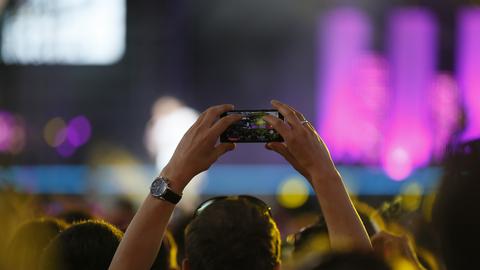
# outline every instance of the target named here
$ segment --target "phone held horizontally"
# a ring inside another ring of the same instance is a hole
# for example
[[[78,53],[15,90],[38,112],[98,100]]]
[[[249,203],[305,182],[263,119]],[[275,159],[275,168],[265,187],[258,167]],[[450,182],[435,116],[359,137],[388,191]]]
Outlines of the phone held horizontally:
[[[283,142],[283,138],[273,128],[270,124],[262,118],[266,115],[271,115],[279,118],[283,120],[283,116],[276,110],[266,109],[268,110],[235,110],[226,112],[220,116],[223,117],[233,114],[241,114],[243,119],[231,125],[225,132],[221,134],[220,139],[221,142],[248,143],[273,142]]]

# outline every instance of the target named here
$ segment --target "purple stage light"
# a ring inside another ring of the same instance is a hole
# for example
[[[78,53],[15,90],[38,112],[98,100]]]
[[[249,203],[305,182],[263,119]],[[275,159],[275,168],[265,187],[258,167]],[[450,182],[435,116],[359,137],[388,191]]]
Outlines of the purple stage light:
[[[318,44],[319,48],[317,62],[318,69],[317,78],[317,125],[320,134],[329,146],[332,157],[336,160],[340,160],[344,162],[354,162],[371,159],[378,137],[378,126],[375,121],[377,109],[372,109],[372,99],[374,104],[383,95],[376,90],[382,91],[382,87],[373,88],[369,86],[379,84],[377,80],[382,77],[383,68],[377,58],[369,52],[372,33],[371,25],[366,15],[359,10],[351,8],[340,8],[328,12],[319,22]]]
[[[386,123],[386,129],[381,161],[383,168],[390,177],[395,180],[401,180],[405,178],[416,168],[428,164],[432,153],[432,136],[428,116],[428,91],[431,89],[436,67],[436,36],[437,30],[436,23],[432,15],[428,10],[417,8],[396,9],[390,18],[388,46],[388,58],[390,65],[390,83],[392,91],[389,116]]]
[[[69,141],[70,140],[65,140],[62,144],[55,148],[58,154],[63,157],[66,158],[71,156],[75,153],[76,149],[76,147],[72,145]]]
[[[466,129],[462,137],[463,140],[468,140],[480,137],[480,8],[467,8],[460,10],[458,18],[457,55],[457,76],[465,110],[467,122]]]
[[[89,120],[84,116],[77,116],[70,121],[67,128],[67,139],[70,144],[75,147],[78,147],[86,143],[89,139],[91,135],[91,126]]]

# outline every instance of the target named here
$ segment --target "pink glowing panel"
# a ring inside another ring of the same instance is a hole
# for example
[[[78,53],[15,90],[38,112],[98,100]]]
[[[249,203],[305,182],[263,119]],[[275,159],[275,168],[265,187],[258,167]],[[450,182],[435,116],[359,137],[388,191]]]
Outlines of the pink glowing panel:
[[[464,141],[480,137],[480,8],[476,8],[464,9],[459,12],[457,47],[457,75],[465,109],[467,122],[467,126],[463,136]]]
[[[367,85],[377,85],[376,80],[383,76],[378,67],[382,61],[375,56],[370,54],[369,49],[371,41],[372,31],[370,22],[364,13],[352,8],[340,8],[329,12],[319,21],[318,42],[317,75],[317,99],[318,108],[317,113],[318,127],[320,134],[329,146],[333,159],[345,162],[355,162],[370,156],[372,146],[378,133],[377,126],[373,123],[368,106],[369,101],[378,99],[375,89],[371,95],[364,95],[363,90],[370,89]]]
[[[84,116],[77,116],[70,121],[67,128],[67,139],[70,144],[75,147],[78,147],[86,143],[89,139],[91,135],[91,126],[89,120]]]
[[[430,115],[433,133],[436,135],[433,138],[433,156],[436,161],[442,161],[447,145],[450,141],[454,133],[459,130],[461,123],[461,113],[459,92],[458,85],[454,77],[448,73],[441,73],[436,75],[432,90],[428,99],[430,102]]]
[[[428,117],[428,92],[431,88],[435,72],[436,62],[436,38],[437,30],[435,20],[429,11],[417,8],[395,10],[391,16],[389,24],[388,57],[390,65],[390,83],[392,91],[389,116],[386,121],[386,129],[381,159],[382,165],[388,175],[395,180],[401,180],[405,178],[416,168],[428,164],[432,153],[432,135]]]

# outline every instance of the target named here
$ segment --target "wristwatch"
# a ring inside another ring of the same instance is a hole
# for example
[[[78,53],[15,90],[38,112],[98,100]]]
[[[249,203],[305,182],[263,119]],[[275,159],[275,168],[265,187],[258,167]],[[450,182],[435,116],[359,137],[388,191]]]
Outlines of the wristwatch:
[[[180,200],[182,197],[181,193],[180,195],[174,192],[170,187],[168,178],[162,176],[158,176],[152,183],[150,189],[150,194],[155,198],[167,201],[173,204],[177,204]]]

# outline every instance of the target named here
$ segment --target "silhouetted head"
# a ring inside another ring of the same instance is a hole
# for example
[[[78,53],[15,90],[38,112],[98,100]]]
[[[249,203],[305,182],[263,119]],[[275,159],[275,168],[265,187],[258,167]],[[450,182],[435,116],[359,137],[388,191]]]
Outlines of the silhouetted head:
[[[30,270],[39,268],[40,257],[42,253],[51,240],[67,227],[67,224],[63,221],[51,218],[41,218],[25,223],[18,228],[10,242],[7,252],[8,267],[11,269],[17,269],[19,270],[26,269]]]
[[[93,216],[86,211],[85,210],[77,209],[70,209],[72,210],[68,210],[64,211],[57,215],[57,217],[65,221],[70,224],[81,222],[88,220],[93,219]]]
[[[322,257],[321,261],[312,267],[303,267],[299,269],[322,270],[353,270],[351,269],[360,270],[391,270],[387,263],[370,253],[349,252],[347,253],[337,253],[331,254],[325,257]]]
[[[242,269],[255,270],[275,269],[280,263],[280,234],[274,221],[271,216],[269,207],[262,201],[254,197],[248,196],[232,196],[230,197],[218,197],[201,204],[197,210],[196,215],[185,230],[185,240],[186,260],[185,265],[192,270]]]
[[[328,254],[331,252],[329,235],[328,234],[328,227],[322,213],[318,218],[317,222],[301,229],[297,232],[288,236],[286,241],[293,246],[292,254],[293,260],[300,260],[313,254],[316,256],[320,256],[320,254]],[[381,218],[376,212],[376,210],[364,202],[356,201],[355,206],[362,221],[370,237],[374,235],[383,224],[383,220]]]
[[[72,225],[54,238],[47,247],[42,257],[40,269],[47,270],[57,269],[66,270],[103,270],[108,268],[122,237],[123,233],[112,225],[103,221],[91,220]]]
[[[455,147],[446,158],[444,165],[444,174],[439,189],[433,213],[434,222],[439,236],[442,254],[448,269],[468,269],[478,263],[478,243],[480,243],[480,236],[479,232],[480,224],[480,140],[476,140]]]

